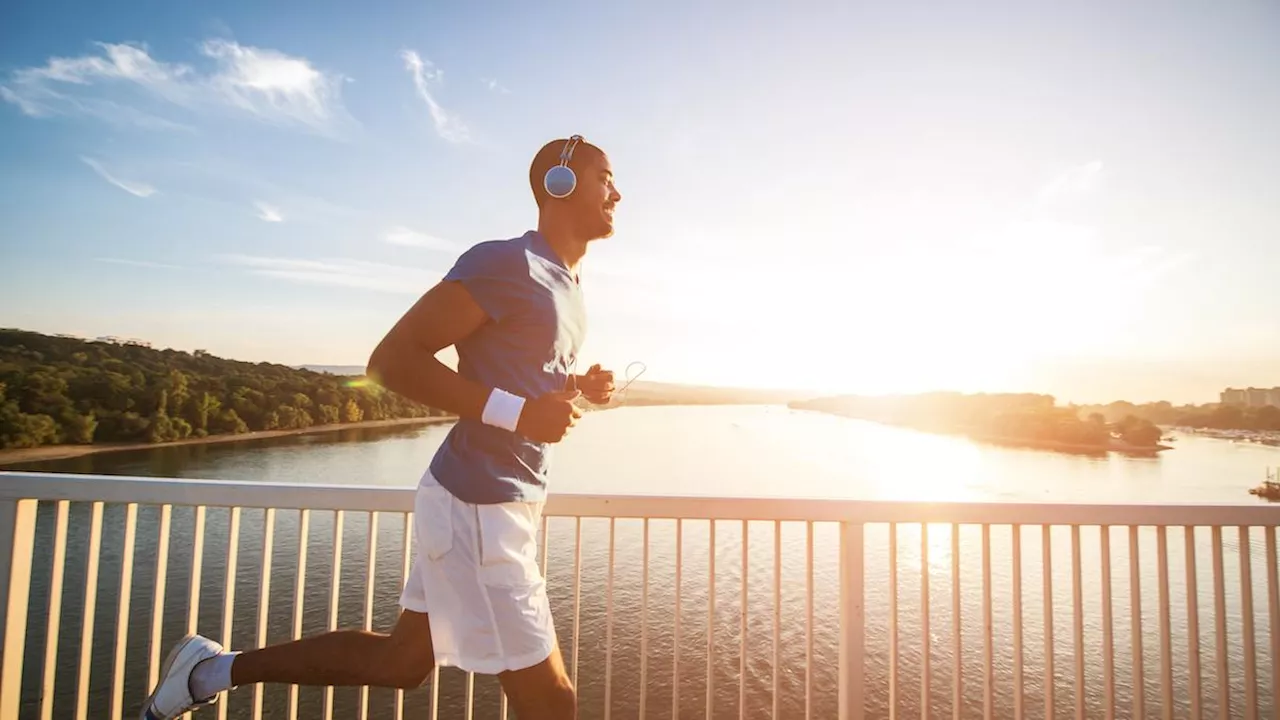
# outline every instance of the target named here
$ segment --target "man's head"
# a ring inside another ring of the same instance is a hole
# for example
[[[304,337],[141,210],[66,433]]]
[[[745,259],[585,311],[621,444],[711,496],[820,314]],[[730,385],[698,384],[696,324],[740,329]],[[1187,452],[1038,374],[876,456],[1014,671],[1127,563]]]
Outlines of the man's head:
[[[567,139],[556,139],[544,145],[536,155],[530,167],[530,184],[542,217],[571,231],[582,240],[587,241],[611,236],[613,232],[613,209],[621,197],[614,184],[611,166],[607,155],[597,147],[585,141],[579,141],[574,147],[568,167],[573,170],[577,181],[573,191],[567,198],[557,198],[550,195],[543,184],[547,171],[559,164]]]

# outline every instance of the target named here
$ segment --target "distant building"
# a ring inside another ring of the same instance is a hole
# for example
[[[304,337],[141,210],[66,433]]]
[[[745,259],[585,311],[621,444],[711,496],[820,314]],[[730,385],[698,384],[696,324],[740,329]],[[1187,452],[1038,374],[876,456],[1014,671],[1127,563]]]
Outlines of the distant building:
[[[1244,389],[1228,388],[1220,392],[1220,404],[1255,408],[1269,406],[1280,407],[1280,387],[1266,388],[1249,387]]]

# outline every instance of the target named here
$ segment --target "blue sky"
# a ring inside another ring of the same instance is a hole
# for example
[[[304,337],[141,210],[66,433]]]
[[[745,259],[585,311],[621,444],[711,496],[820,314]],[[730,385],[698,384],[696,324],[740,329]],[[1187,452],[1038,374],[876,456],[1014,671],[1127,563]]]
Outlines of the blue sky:
[[[530,156],[546,139],[580,132],[610,152],[622,195],[615,236],[591,248],[585,269],[590,318],[586,356],[618,368],[642,359],[652,380],[869,392],[935,390],[1043,390],[1071,400],[1211,400],[1222,385],[1280,385],[1280,141],[1280,7],[1265,3],[802,3],[788,9],[781,3],[447,3],[136,3],[127,8],[83,2],[9,4],[0,19],[0,324],[43,331],[145,338],[154,344],[285,363],[359,364],[403,310],[475,241],[518,235],[537,221],[526,178]]]

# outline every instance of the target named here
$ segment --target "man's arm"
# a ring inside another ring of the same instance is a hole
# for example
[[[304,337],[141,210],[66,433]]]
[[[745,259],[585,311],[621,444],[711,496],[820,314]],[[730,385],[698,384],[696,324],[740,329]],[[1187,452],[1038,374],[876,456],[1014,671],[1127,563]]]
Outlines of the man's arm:
[[[428,290],[398,321],[374,350],[368,362],[367,375],[376,383],[411,400],[470,419],[481,419],[491,389],[462,377],[435,357],[441,350],[457,343],[484,325],[489,318],[463,286],[455,282],[442,282]]]

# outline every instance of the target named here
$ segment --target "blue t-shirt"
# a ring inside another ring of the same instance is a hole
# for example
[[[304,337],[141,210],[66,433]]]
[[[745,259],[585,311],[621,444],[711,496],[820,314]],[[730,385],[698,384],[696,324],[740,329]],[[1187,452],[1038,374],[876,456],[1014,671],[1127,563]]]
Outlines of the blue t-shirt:
[[[580,285],[541,235],[533,230],[518,238],[481,242],[463,253],[443,279],[461,283],[491,320],[456,345],[459,373],[467,379],[530,399],[564,390],[586,331],[585,307]],[[479,504],[544,500],[551,445],[470,418],[457,421],[434,457],[429,470],[439,483],[464,502]]]

